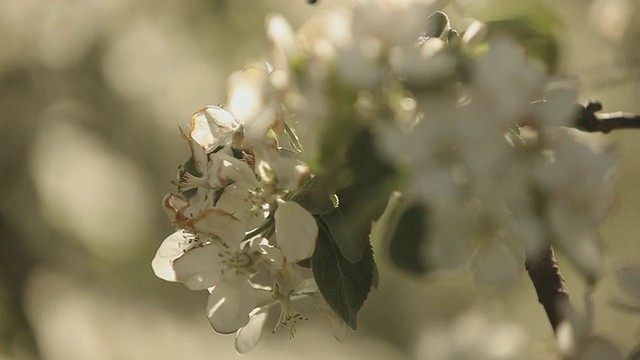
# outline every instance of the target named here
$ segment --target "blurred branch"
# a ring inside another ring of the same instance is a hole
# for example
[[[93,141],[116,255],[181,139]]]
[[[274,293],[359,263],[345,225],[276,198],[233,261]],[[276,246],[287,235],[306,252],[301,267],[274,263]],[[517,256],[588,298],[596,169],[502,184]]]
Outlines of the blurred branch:
[[[545,249],[535,256],[529,256],[525,264],[526,268],[538,295],[538,300],[543,306],[552,327],[555,332],[560,324],[567,319],[565,309],[570,305],[567,285],[561,273],[552,248],[550,246]]]
[[[40,358],[36,340],[23,303],[23,294],[27,279],[34,262],[26,247],[26,239],[0,214],[0,284],[3,288],[4,292],[0,298],[0,305],[5,307],[9,316],[3,320],[4,323],[0,324],[0,354],[3,347],[9,350],[9,355],[16,345],[29,352],[32,359]]]
[[[31,150],[37,128],[42,118],[41,113],[44,101],[41,91],[42,84],[25,65],[24,67],[12,67],[0,70],[0,107],[5,115],[4,121],[0,120],[0,175],[0,196],[3,200],[0,204],[0,313],[0,358],[4,358],[37,359],[41,358],[36,337],[25,306],[24,297],[30,272],[42,261],[33,247],[32,237],[40,232],[45,221],[41,218],[38,194],[31,179],[30,164]],[[34,121],[23,121],[30,118]],[[20,119],[15,121],[9,119]]]
[[[617,129],[633,128],[640,129],[640,116],[632,114],[619,112],[595,114],[603,109],[602,103],[595,101],[591,101],[585,106],[579,105],[579,111],[573,125],[582,131],[591,132],[601,132],[605,134]]]

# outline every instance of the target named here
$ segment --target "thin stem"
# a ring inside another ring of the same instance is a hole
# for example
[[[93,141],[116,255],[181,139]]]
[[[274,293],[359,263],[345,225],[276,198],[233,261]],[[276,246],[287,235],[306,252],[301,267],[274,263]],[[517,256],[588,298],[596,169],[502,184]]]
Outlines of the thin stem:
[[[263,237],[267,238],[271,235],[267,236],[265,235],[268,234],[273,234],[271,231],[274,226],[274,219],[272,213],[269,214],[269,215],[260,226],[252,230],[244,236],[243,241],[246,240],[250,239],[258,235],[263,234]]]
[[[549,246],[535,256],[530,256],[526,262],[526,268],[538,295],[538,300],[543,306],[554,332],[556,332],[558,327],[563,321],[568,320],[565,312],[570,303],[567,285],[561,273],[552,248]]]

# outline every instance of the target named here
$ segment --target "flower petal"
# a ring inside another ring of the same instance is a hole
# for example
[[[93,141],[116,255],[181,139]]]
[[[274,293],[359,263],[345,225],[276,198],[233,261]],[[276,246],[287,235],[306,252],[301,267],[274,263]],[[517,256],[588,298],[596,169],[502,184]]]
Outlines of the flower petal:
[[[193,139],[190,134],[190,126],[186,124],[182,124],[179,126],[179,130],[182,137],[187,140],[189,144],[196,169],[202,174],[206,173],[207,168],[208,160],[206,152],[204,147],[200,146],[200,144]]]
[[[220,209],[211,208],[201,212],[193,219],[188,221],[188,225],[193,227],[196,231],[217,236],[230,246],[238,245],[242,239],[245,231],[244,227],[244,223],[232,215]]]
[[[267,308],[261,308],[258,312],[251,316],[247,325],[237,331],[235,341],[235,349],[238,354],[242,355],[247,353],[254,349],[260,340],[265,322],[267,318]]]
[[[278,271],[283,270],[285,266],[285,260],[284,256],[282,252],[279,248],[272,246],[268,244],[261,244],[258,248],[257,246],[257,251],[261,253],[263,261],[270,267]]]
[[[162,201],[163,209],[170,219],[171,219],[172,223],[183,227],[185,219],[183,214],[183,210],[189,205],[187,201],[176,195],[171,193],[165,195]]]
[[[226,185],[231,179],[235,182],[245,184],[250,188],[260,187],[260,183],[256,179],[256,175],[246,162],[225,154],[216,154],[215,163],[212,167],[212,171],[216,171],[216,175],[220,183]]]
[[[287,259],[291,261],[296,261],[308,258],[312,255],[317,237],[318,228],[316,221],[312,215],[298,204],[291,201],[284,201],[280,200],[278,203],[278,208],[275,214],[276,229],[275,230],[278,244]]]
[[[510,249],[503,242],[495,241],[480,245],[476,252],[477,267],[475,270],[475,279],[476,283],[481,289],[496,292],[503,292],[509,289],[518,279],[520,262],[518,262]]]
[[[223,259],[220,254],[226,250],[223,246],[218,243],[214,243],[206,245],[195,247],[187,251],[180,257],[173,262],[173,267],[175,270],[176,279],[192,290],[203,290],[219,284],[224,278],[224,270],[228,268],[222,261]]]
[[[289,70],[289,61],[296,49],[296,42],[293,30],[285,17],[279,14],[270,14],[267,19],[267,35],[272,45],[275,70]]]
[[[295,158],[283,156],[278,156],[272,164],[277,180],[277,184],[278,188],[294,191],[301,188],[309,174],[309,168],[305,163]]]
[[[151,264],[154,272],[157,277],[164,280],[174,282],[178,281],[173,267],[172,262],[183,254],[184,250],[185,237],[186,233],[182,230],[178,230],[166,238],[160,246]]]
[[[255,192],[243,185],[238,183],[234,183],[225,187],[223,192],[219,197],[216,203],[216,207],[225,211],[231,214],[245,224],[245,230],[253,229],[261,225],[265,219],[265,213],[262,207],[263,200]]]
[[[256,290],[244,279],[239,278],[227,281],[215,286],[211,291],[207,305],[207,314],[210,323],[215,331],[219,333],[226,334],[233,333],[242,327],[248,325],[250,312],[254,310],[257,304],[256,295]]]
[[[192,116],[190,137],[208,152],[213,151],[217,146],[222,145],[229,140],[231,135],[237,127],[238,123],[234,117],[227,111],[217,106],[208,106],[199,110]]]

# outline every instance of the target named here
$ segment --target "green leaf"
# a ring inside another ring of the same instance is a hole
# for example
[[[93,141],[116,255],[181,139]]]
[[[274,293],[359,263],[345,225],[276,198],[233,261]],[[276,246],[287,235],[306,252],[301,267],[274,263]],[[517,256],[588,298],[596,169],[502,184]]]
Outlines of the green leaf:
[[[398,222],[394,233],[390,240],[389,247],[389,255],[392,261],[397,267],[415,274],[423,274],[430,270],[428,264],[425,263],[424,248],[427,238],[425,223],[427,213],[427,209],[421,205],[413,205],[404,211]]]
[[[330,213],[337,208],[338,204],[337,198],[332,189],[328,188],[326,185],[326,181],[321,181],[319,175],[308,180],[304,185],[292,198],[292,200],[298,203],[310,213],[314,215],[318,215]]]
[[[323,221],[319,221],[319,232],[315,250],[311,260],[313,274],[321,294],[334,312],[355,331],[357,327],[357,314],[363,305],[372,287],[374,280],[375,265],[371,245],[366,246],[359,262],[353,263],[344,258],[342,254]]]
[[[325,221],[332,236],[337,243],[345,258],[352,262],[358,262],[368,241],[373,221],[377,220],[385,209],[389,196],[396,186],[397,179],[395,169],[387,163],[378,155],[373,143],[373,135],[367,131],[362,131],[354,139],[346,155],[346,163],[340,177],[350,179],[347,186],[336,191],[341,204],[337,210],[320,216]]]
[[[341,209],[337,209],[336,211],[322,215],[321,218],[325,223],[330,234],[338,246],[343,256],[349,261],[353,263],[360,261],[363,250],[368,242],[369,231],[358,231],[358,233],[352,228],[350,228],[349,223],[345,223]]]

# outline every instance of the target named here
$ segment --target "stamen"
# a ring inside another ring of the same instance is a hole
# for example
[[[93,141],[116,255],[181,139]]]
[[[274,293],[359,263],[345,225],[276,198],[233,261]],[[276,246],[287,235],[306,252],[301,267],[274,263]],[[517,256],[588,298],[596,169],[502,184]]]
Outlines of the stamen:
[[[204,245],[199,234],[195,234],[184,232],[183,231],[183,236],[184,242],[180,244],[180,247],[182,247],[184,252],[191,249],[195,247]]]
[[[184,172],[181,176],[178,182],[172,180],[172,183],[180,188],[180,191],[187,191],[193,189],[200,188],[198,187],[206,188],[210,188],[207,178],[202,177],[198,177],[188,172]]]
[[[275,299],[280,302],[281,310],[280,317],[276,326],[272,332],[274,333],[280,328],[288,325],[289,329],[289,338],[291,339],[295,338],[296,328],[296,323],[299,321],[305,321],[309,319],[301,314],[291,306],[291,300],[289,296],[281,294],[277,291],[274,295]]]
[[[221,262],[228,268],[221,270],[221,274],[223,275],[229,272],[236,275],[241,276],[245,275],[249,275],[253,272],[249,268],[253,265],[253,261],[249,254],[230,249],[226,249],[217,255],[222,258]]]

